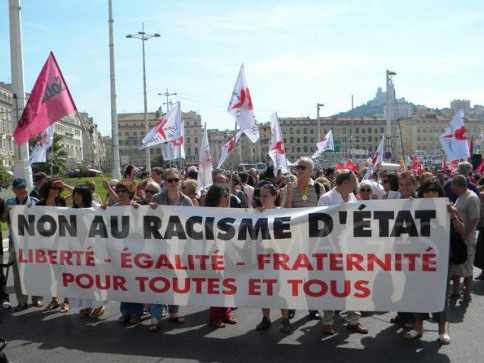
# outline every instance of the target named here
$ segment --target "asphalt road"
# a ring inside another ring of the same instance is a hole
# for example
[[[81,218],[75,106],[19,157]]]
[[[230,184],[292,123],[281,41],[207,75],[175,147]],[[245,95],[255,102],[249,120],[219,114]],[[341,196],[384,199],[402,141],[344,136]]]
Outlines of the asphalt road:
[[[448,362],[484,362],[484,346],[482,336],[484,313],[484,282],[474,282],[473,299],[468,305],[459,300],[451,305],[449,317],[452,342],[450,346],[441,346],[437,341],[437,325],[429,321],[425,323],[425,334],[421,341],[404,341],[401,331],[388,322],[394,314],[372,314],[361,319],[369,329],[369,335],[349,334],[339,320],[337,335],[323,338],[319,331],[318,321],[309,321],[303,312],[298,312],[292,322],[293,332],[287,336],[279,332],[279,312],[273,311],[273,325],[268,332],[256,332],[255,328],[262,314],[256,309],[238,309],[234,315],[239,324],[215,331],[206,324],[208,315],[206,308],[196,307],[181,308],[187,322],[182,326],[163,321],[162,330],[156,333],[149,332],[143,324],[128,328],[120,326],[117,322],[119,307],[117,303],[110,303],[104,316],[97,321],[81,318],[73,312],[66,314],[56,313],[46,314],[39,309],[31,308],[21,313],[4,310],[0,312],[0,336],[6,337],[9,342],[5,352],[13,362],[223,362],[231,363],[240,362],[415,362],[443,363]]]

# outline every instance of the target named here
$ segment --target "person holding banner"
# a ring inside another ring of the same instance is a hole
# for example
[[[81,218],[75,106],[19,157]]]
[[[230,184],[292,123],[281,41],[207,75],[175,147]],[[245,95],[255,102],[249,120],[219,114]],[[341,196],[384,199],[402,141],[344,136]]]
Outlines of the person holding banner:
[[[443,311],[433,314],[434,318],[438,321],[438,326],[439,342],[444,345],[450,344],[449,325],[447,318],[447,310],[448,304],[447,293],[447,289],[442,292],[445,296],[445,306]],[[444,197],[444,192],[438,180],[434,177],[434,178],[422,184],[419,189],[418,194],[418,198],[440,198]],[[424,313],[418,313],[414,315],[415,321],[414,329],[407,331],[404,335],[404,339],[418,339],[422,337],[424,332],[423,325],[423,321],[428,318],[428,314]],[[449,209],[452,225],[458,230],[463,230],[463,225],[456,209],[452,207]]]
[[[259,186],[258,191],[255,195],[257,195],[261,204],[258,208],[261,212],[265,210],[270,209],[278,208],[276,205],[276,201],[278,196],[278,192],[275,186],[270,182],[260,182]],[[263,308],[262,311],[263,317],[261,322],[257,325],[256,330],[261,331],[269,329],[271,325],[270,314],[270,308]],[[289,319],[289,314],[287,309],[281,309],[281,316],[282,316],[280,332],[285,333],[290,333],[291,329]]]
[[[314,169],[314,163],[312,159],[307,157],[302,157],[297,160],[295,168],[297,175],[296,183],[289,183],[283,191],[285,191],[285,200],[283,204],[286,208],[294,208],[313,207],[317,205],[319,197],[318,190],[314,182],[311,177]],[[312,309],[309,313],[309,319],[319,320],[320,316],[318,311]],[[289,316],[291,319],[295,314],[295,310],[289,310]]]
[[[38,203],[38,199],[30,196],[27,191],[27,181],[23,178],[17,178],[13,180],[12,186],[12,190],[15,195],[15,197],[6,200],[3,214],[1,219],[9,224],[9,250],[11,254],[10,259],[16,261],[14,245],[12,238],[13,234],[11,230],[9,215],[10,208],[16,205],[34,206]],[[16,295],[18,305],[14,309],[15,312],[26,310],[28,307],[28,296],[23,294],[21,289],[20,276],[17,261],[13,265],[14,290]],[[32,304],[36,307],[42,307],[42,301],[41,297],[36,297],[32,296]]]
[[[357,200],[353,192],[357,184],[357,179],[355,175],[352,171],[345,169],[338,171],[335,180],[336,187],[321,196],[318,203],[319,206],[333,206],[347,203],[356,202]],[[362,326],[360,322],[361,313],[354,311],[343,311],[340,315],[344,318],[347,323],[347,328],[352,331],[357,333],[364,334],[368,334],[368,329]],[[321,329],[324,334],[334,335],[336,332],[334,325],[335,311],[331,310],[325,310],[321,320]]]
[[[64,182],[59,178],[55,177],[47,180],[47,182],[41,188],[39,193],[40,197],[40,201],[35,205],[39,206],[60,207],[66,207],[66,202],[62,195],[64,188]],[[68,297],[64,299],[62,305],[61,305],[59,301],[59,297],[52,297],[51,302],[46,306],[45,311],[51,311],[56,309],[60,307],[60,312],[67,313],[70,309],[70,305]]]
[[[93,193],[91,187],[88,185],[81,185],[75,187],[72,194],[72,208],[92,208],[94,203],[93,198]],[[104,314],[105,310],[104,304],[96,307],[96,303],[94,299],[87,299],[77,298],[72,301],[73,305],[79,309],[79,315],[83,317],[89,317],[98,318]]]
[[[226,208],[229,206],[230,198],[230,192],[227,186],[219,184],[213,184],[208,190],[205,200],[205,207],[211,207]],[[215,328],[224,328],[226,323],[232,325],[237,323],[231,317],[232,308],[228,307],[210,307],[209,312],[209,325]]]
[[[161,190],[161,192],[155,195],[151,204],[152,208],[156,208],[160,205],[194,206],[190,198],[181,192],[181,180],[177,168],[170,168],[165,171],[165,188]],[[150,306],[151,320],[151,328],[155,332],[160,321],[163,308],[161,304],[153,304]],[[183,324],[184,320],[182,317],[178,316],[179,312],[179,305],[168,305],[168,310],[169,316],[168,320],[174,323]]]
[[[120,310],[121,316],[119,322],[124,326],[129,326],[137,324],[142,321],[143,309],[143,304],[135,303],[121,302],[120,306]],[[118,206],[123,207],[130,208],[134,207],[133,198],[136,190],[136,186],[128,180],[117,183],[115,190],[118,200],[119,201],[112,206]]]

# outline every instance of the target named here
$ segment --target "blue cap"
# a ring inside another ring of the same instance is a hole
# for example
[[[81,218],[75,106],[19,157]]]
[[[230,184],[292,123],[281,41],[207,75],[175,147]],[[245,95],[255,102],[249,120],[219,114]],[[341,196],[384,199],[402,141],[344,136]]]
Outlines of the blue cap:
[[[15,189],[22,188],[27,186],[26,180],[23,178],[16,178],[13,180],[12,187]]]

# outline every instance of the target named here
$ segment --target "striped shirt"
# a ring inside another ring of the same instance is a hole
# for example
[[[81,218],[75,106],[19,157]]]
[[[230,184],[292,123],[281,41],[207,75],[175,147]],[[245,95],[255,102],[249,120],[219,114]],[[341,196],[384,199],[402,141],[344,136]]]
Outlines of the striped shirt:
[[[292,201],[289,207],[292,208],[313,207],[318,205],[318,197],[315,189],[314,182],[310,182],[307,189],[307,199],[303,201],[303,194],[297,184],[292,187]]]

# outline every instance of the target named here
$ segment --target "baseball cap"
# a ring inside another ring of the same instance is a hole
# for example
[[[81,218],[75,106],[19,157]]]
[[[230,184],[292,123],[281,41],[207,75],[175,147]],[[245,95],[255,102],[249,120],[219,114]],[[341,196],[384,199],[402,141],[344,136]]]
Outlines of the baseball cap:
[[[15,178],[13,181],[12,186],[14,189],[23,188],[27,186],[26,180],[23,178]]]

